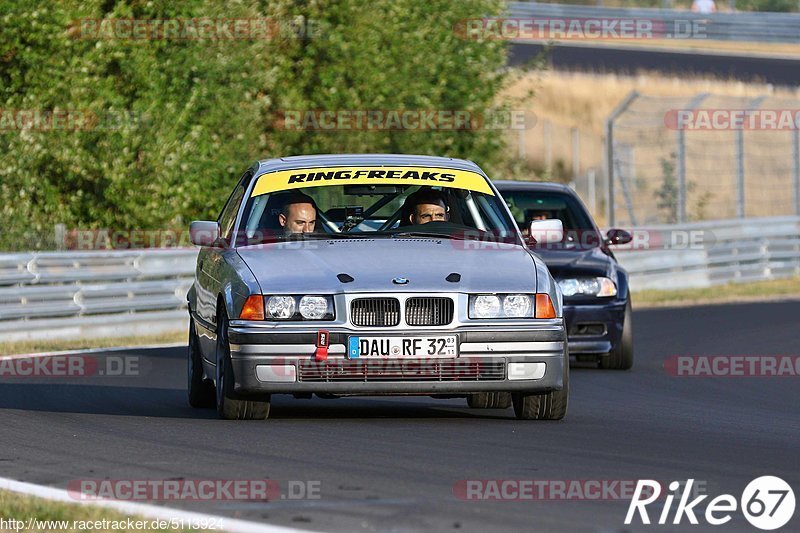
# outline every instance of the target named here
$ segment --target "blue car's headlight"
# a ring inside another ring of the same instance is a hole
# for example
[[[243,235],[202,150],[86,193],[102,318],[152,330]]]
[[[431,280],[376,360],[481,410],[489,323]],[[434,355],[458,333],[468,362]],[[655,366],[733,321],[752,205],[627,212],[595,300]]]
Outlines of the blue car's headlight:
[[[333,320],[335,316],[332,296],[310,295],[274,295],[265,297],[266,303],[266,311],[265,315],[267,320],[292,320],[296,321],[311,320]]]
[[[558,283],[563,295],[567,297],[578,295],[594,296],[599,297],[609,297],[617,295],[617,287],[611,279],[604,277],[597,277],[593,278],[571,278],[559,280]]]

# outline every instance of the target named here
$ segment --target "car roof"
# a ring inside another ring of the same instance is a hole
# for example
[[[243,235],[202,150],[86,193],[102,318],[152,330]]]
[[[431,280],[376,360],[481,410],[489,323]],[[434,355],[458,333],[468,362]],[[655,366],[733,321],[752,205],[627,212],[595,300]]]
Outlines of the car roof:
[[[474,162],[461,159],[421,155],[382,154],[320,154],[318,155],[305,155],[261,160],[257,162],[258,168],[257,174],[291,169],[336,166],[411,166],[434,167],[473,171],[483,175],[482,171]]]
[[[518,181],[504,180],[493,180],[493,183],[500,192],[513,190],[522,191],[539,191],[562,192],[573,194],[575,194],[574,190],[568,186],[560,183],[548,182]]]

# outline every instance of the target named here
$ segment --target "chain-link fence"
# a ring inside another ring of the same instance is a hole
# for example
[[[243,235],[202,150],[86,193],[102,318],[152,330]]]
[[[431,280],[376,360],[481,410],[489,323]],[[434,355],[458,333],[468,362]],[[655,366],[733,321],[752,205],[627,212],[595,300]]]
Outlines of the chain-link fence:
[[[605,208],[608,225],[633,226],[682,223],[696,221],[800,214],[800,102],[771,97],[745,98],[699,94],[689,98],[647,97],[634,92],[623,100],[606,123]]]

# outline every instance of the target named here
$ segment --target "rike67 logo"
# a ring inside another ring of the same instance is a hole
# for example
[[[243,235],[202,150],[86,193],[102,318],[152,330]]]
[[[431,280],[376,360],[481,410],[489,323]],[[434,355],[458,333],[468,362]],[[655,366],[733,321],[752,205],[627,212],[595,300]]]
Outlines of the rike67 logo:
[[[688,479],[685,485],[677,481],[670,482],[668,489],[672,492],[666,495],[662,507],[659,503],[655,505],[662,508],[656,524],[663,525],[669,523],[673,503],[677,495],[678,501],[671,523],[675,525],[680,524],[684,517],[693,525],[699,524],[698,515],[709,525],[722,525],[728,523],[738,508],[751,525],[762,530],[775,530],[787,524],[794,514],[795,506],[795,496],[791,486],[782,479],[774,476],[762,476],[751,481],[745,488],[739,501],[731,494],[722,494],[705,503],[706,495],[700,495],[690,501],[694,479]],[[662,498],[662,486],[657,480],[638,480],[624,523],[630,525],[637,513],[643,524],[652,524],[646,507]],[[705,504],[704,514],[700,512],[701,504]],[[686,486],[681,493],[677,493],[681,486]]]

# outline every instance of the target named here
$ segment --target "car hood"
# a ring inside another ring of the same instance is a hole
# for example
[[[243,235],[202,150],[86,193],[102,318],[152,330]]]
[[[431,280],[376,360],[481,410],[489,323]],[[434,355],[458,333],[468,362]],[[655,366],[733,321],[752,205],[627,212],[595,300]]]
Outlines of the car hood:
[[[554,278],[560,279],[578,276],[607,276],[611,270],[612,258],[607,255],[598,247],[591,248],[555,249],[533,249],[544,261]]]
[[[320,240],[276,243],[240,248],[236,250],[254,274],[264,294],[283,293],[385,292],[536,292],[536,269],[532,255],[521,245],[496,245],[481,243],[482,249],[476,249],[479,243],[472,241],[428,238]],[[445,278],[452,273],[458,273],[462,278],[457,282],[448,282]],[[347,274],[353,278],[352,282],[344,283],[336,277],[340,274]],[[403,285],[393,283],[393,278],[407,278],[409,283]]]

